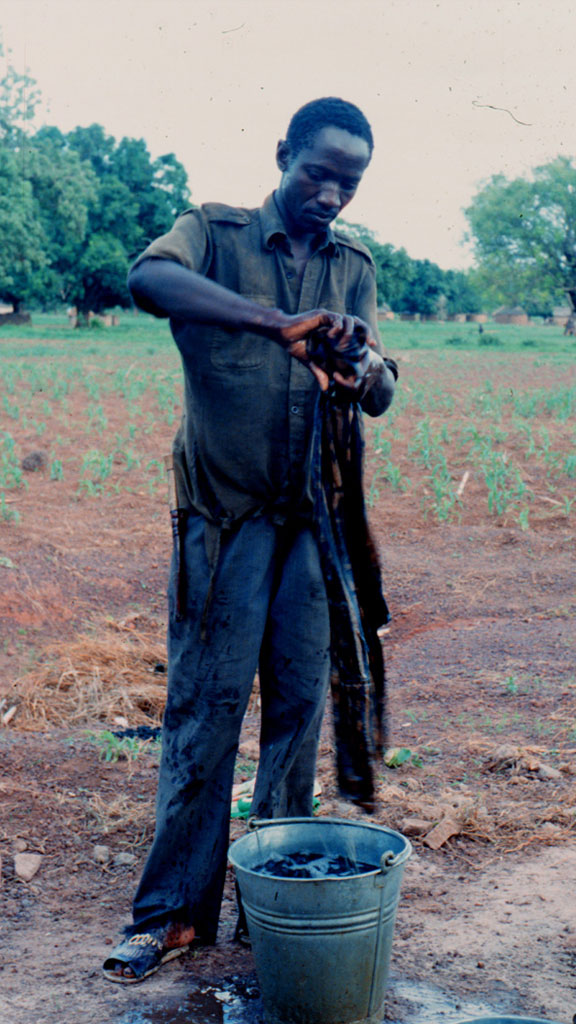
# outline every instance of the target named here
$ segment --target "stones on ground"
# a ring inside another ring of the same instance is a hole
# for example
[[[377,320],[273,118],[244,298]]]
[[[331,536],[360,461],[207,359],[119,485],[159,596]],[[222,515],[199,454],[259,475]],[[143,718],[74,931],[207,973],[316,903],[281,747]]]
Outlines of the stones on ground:
[[[433,827],[433,822],[422,818],[412,817],[405,817],[400,824],[400,831],[408,837],[424,835],[430,831]]]
[[[2,726],[8,726],[15,716],[18,710],[18,704],[13,704],[8,710],[3,713],[1,718]]]
[[[521,755],[518,748],[510,746],[500,746],[495,750],[490,758],[484,765],[485,770],[492,772],[497,772],[509,770],[516,768],[520,760]]]
[[[128,852],[121,852],[116,855],[113,860],[113,866],[118,867],[127,867],[132,866],[136,863],[137,859],[136,855],[132,854]]]
[[[42,855],[33,853],[23,853],[16,853],[14,857],[14,866],[15,874],[22,880],[28,882],[34,878],[40,868],[42,861]]]
[[[540,780],[547,781],[556,781],[562,779],[562,772],[555,767],[544,764],[539,764],[536,774]]]
[[[40,470],[45,469],[48,463],[48,457],[45,451],[33,451],[24,457],[21,462],[21,468],[26,472],[34,472]]]
[[[95,845],[93,848],[93,854],[94,860],[98,863],[103,864],[107,864],[110,859],[110,850],[108,846],[104,845]]]
[[[446,843],[449,839],[461,832],[461,825],[451,818],[446,817],[437,824],[425,837],[423,841],[429,848],[436,850]]]
[[[26,851],[28,847],[27,841],[20,837],[16,837],[13,843],[13,847],[14,853],[22,853]]]

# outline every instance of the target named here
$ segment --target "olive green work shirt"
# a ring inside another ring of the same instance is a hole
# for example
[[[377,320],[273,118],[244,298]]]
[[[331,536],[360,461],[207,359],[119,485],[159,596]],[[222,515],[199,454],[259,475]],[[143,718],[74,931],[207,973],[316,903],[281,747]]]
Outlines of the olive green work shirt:
[[[180,506],[194,508],[212,523],[226,526],[264,510],[283,517],[296,512],[310,518],[312,506],[307,472],[314,405],[318,386],[310,371],[271,340],[255,334],[191,322],[171,320],[171,330],[182,357],[185,387],[183,420],[174,442],[174,466]],[[151,258],[171,259],[266,307],[279,308],[290,314],[320,308],[362,317],[377,336],[375,269],[368,249],[329,227],[307,265],[299,282],[287,234],[273,195],[260,209],[242,209],[214,203],[184,212],[168,233],[154,241],[135,263]]]

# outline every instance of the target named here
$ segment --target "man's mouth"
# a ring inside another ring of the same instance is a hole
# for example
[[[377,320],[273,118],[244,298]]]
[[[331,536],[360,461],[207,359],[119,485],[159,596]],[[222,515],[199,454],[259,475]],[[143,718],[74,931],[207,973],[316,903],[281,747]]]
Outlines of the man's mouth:
[[[337,215],[338,211],[334,211],[330,212],[312,210],[308,212],[308,216],[318,222],[323,224],[327,224],[331,222]]]

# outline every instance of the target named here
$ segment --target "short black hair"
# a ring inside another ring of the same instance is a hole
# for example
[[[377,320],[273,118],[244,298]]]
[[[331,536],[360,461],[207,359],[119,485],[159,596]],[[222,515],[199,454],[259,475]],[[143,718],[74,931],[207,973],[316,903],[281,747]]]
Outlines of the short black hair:
[[[336,127],[344,130],[365,140],[372,156],[374,145],[372,130],[368,120],[359,108],[350,102],[334,97],[328,97],[310,101],[299,109],[292,117],[287,131],[286,140],[290,147],[292,157],[305,148],[311,146],[318,132],[327,127]]]

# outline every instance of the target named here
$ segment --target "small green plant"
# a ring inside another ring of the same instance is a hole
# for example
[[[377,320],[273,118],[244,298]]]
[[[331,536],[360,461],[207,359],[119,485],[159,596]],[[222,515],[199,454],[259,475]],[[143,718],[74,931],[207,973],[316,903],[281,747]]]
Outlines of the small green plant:
[[[504,688],[508,694],[512,695],[516,695],[519,689],[518,678],[516,675],[509,675],[503,684]]]
[[[15,509],[9,508],[6,502],[5,496],[3,492],[0,492],[0,519],[7,523],[17,524],[20,520],[20,513]]]
[[[91,732],[87,733],[88,738],[99,748],[99,759],[109,763],[115,763],[121,760],[135,761],[142,752],[150,747],[153,741],[156,747],[159,741],[141,740],[137,737],[117,736],[110,730],[104,730],[97,733]]]

